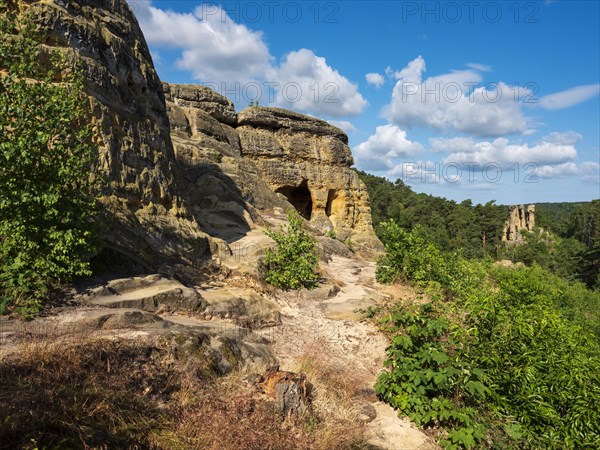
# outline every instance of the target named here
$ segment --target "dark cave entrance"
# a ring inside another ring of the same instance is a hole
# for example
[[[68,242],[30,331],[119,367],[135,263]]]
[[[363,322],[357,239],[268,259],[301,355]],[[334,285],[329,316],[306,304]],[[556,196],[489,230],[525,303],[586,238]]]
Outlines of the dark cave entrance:
[[[299,187],[285,186],[276,190],[277,193],[283,194],[305,220],[310,220],[311,218],[313,206],[311,194],[306,180],[304,180]]]

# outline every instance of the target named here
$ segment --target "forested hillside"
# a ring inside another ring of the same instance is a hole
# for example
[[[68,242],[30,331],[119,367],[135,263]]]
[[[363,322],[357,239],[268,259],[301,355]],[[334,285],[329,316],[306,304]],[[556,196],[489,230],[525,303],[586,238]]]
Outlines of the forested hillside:
[[[590,288],[600,288],[600,199],[587,203],[565,203],[536,205],[536,223],[539,228],[532,233],[525,233],[526,245],[505,249],[506,256],[511,260],[531,265],[535,263],[568,280],[581,280]]]
[[[536,203],[536,221],[538,226],[558,234],[564,233],[568,227],[568,222],[570,217],[573,212],[581,207],[585,206],[588,202],[558,202],[556,203]]]
[[[443,251],[459,251],[466,257],[491,257],[495,259],[508,259],[528,265],[536,264],[569,281],[581,280],[590,288],[599,287],[600,261],[600,201],[565,203],[536,203],[536,227],[533,232],[521,231],[525,238],[525,245],[505,246],[501,241],[502,230],[508,215],[508,205],[496,205],[493,200],[485,204],[473,205],[469,199],[460,203],[431,195],[415,193],[411,187],[399,180],[394,183],[384,178],[357,171],[360,177],[367,187],[370,197],[373,221],[376,231],[384,243],[386,238],[381,227],[382,222],[392,220],[403,229],[410,230],[419,224],[421,233],[431,243]]]
[[[380,225],[387,252],[378,262],[377,275],[380,282],[400,281],[413,285],[423,293],[423,302],[415,305],[401,299],[372,313],[391,338],[386,365],[388,370],[381,374],[376,389],[381,397],[437,437],[439,444],[448,449],[490,448],[566,449],[597,448],[600,444],[599,378],[600,292],[587,289],[582,283],[565,281],[538,265],[505,267],[488,261],[462,258],[459,254],[444,252],[428,241],[418,226],[409,232],[391,221]]]
[[[492,200],[484,205],[473,205],[470,199],[460,203],[426,194],[415,193],[411,188],[399,179],[394,183],[384,178],[358,171],[359,176],[368,189],[374,225],[380,238],[383,237],[379,223],[392,219],[402,228],[411,229],[418,224],[422,227],[422,231],[434,245],[445,250],[462,250],[466,256],[481,257],[487,255],[496,257],[503,227],[508,211],[507,207],[498,205]]]
[[[391,338],[386,364],[389,370],[381,374],[377,387],[379,395],[397,409],[431,432],[442,446],[450,449],[469,448],[597,448],[600,443],[600,414],[597,403],[600,387],[598,376],[600,336],[600,201],[535,205],[536,225],[532,231],[520,230],[523,240],[508,244],[500,240],[509,209],[491,201],[483,205],[473,205],[469,199],[460,203],[424,194],[418,194],[400,180],[393,183],[383,178],[359,172],[370,194],[374,226],[387,251],[378,263],[377,276],[382,283],[399,281],[413,285],[423,293],[424,304],[414,305],[401,300],[371,312]],[[523,263],[511,267],[495,264],[491,258]]]

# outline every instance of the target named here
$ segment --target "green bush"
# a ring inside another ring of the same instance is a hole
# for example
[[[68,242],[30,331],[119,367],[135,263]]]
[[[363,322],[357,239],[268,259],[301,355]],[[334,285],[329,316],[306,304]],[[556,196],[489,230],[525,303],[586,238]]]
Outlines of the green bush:
[[[265,230],[265,233],[275,241],[278,246],[274,249],[268,249],[262,261],[266,282],[282,289],[295,289],[316,287],[318,283],[318,258],[314,239],[302,229],[302,219],[295,211],[288,213],[289,225],[285,226],[279,231]]]
[[[381,233],[385,244],[386,252],[378,261],[377,274],[378,282],[390,282],[396,280],[409,281],[419,284],[434,281],[440,282],[444,277],[444,262],[439,251],[436,246],[428,242],[420,226],[416,226],[410,233],[391,220],[380,224]]]
[[[0,51],[0,67],[6,71],[0,77],[0,313],[13,309],[25,315],[33,314],[41,307],[52,283],[68,281],[74,277],[89,273],[87,260],[93,249],[95,229],[91,224],[95,209],[90,172],[96,153],[93,145],[90,121],[86,113],[86,100],[82,93],[82,80],[57,52],[42,53],[37,43],[33,23],[13,4],[11,8],[0,8],[0,36],[3,41]]]
[[[383,399],[422,426],[439,429],[440,444],[447,448],[600,448],[600,409],[596,400],[600,397],[600,361],[597,335],[598,313],[593,313],[598,303],[597,294],[585,289],[581,283],[570,283],[539,267],[505,268],[478,261],[468,261],[455,254],[448,255],[434,249],[423,240],[418,229],[408,233],[393,223],[385,223],[386,232],[398,241],[385,244],[389,253],[379,261],[378,272],[383,281],[400,279],[418,286],[427,286],[434,300],[423,305],[392,305],[383,312],[380,321],[382,327],[390,336],[386,365],[388,369],[378,379],[376,390]]]

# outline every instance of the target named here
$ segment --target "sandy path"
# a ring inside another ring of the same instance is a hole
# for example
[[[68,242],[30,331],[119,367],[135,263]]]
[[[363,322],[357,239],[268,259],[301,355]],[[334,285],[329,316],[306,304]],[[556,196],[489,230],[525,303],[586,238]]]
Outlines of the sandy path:
[[[360,384],[354,391],[363,393],[362,398],[368,400],[377,417],[366,425],[370,444],[382,449],[397,450],[436,448],[428,437],[407,420],[400,419],[392,408],[376,399],[372,388],[383,365],[387,340],[373,324],[356,319],[361,315],[353,311],[358,307],[363,308],[375,304],[381,300],[374,278],[376,264],[335,256],[324,268],[337,282],[344,284],[340,292],[331,299],[316,299],[300,294],[285,294],[278,299],[281,306],[282,326],[262,331],[273,343],[273,350],[283,370],[297,371],[306,357],[321,359],[327,362],[327,366],[347,372],[351,382]]]

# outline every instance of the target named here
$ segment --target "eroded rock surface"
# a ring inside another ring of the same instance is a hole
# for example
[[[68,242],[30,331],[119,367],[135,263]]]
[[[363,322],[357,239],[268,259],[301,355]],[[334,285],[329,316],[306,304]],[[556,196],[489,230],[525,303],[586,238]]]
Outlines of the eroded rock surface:
[[[302,215],[321,231],[331,231],[341,240],[349,239],[356,243],[373,247],[380,246],[372,228],[370,207],[366,188],[351,167],[353,160],[346,135],[339,129],[321,120],[278,108],[252,107],[238,113],[238,128],[242,157],[254,161],[268,185],[276,192],[283,195]]]
[[[353,163],[346,135],[339,129],[321,120],[282,109],[253,107],[237,113],[229,100],[206,87],[162,84],[154,68],[148,47],[137,21],[125,0],[53,1],[33,2],[28,8],[44,37],[44,45],[61,51],[83,68],[85,88],[91,103],[99,155],[95,171],[101,181],[101,201],[105,208],[109,225],[106,239],[108,248],[121,252],[151,268],[196,264],[247,233],[259,221],[261,211],[294,207],[321,232],[333,232],[341,240],[351,239],[354,244],[382,248],[372,229],[367,191],[350,167]]]
[[[92,106],[94,124],[97,131],[98,158],[95,170],[102,180],[101,200],[108,214],[110,224],[106,238],[109,245],[152,267],[180,261],[196,262],[206,256],[210,248],[209,236],[203,232],[186,201],[174,155],[162,86],[154,68],[148,47],[138,23],[125,0],[57,0],[31,3],[29,10],[44,36],[45,45],[61,50],[71,61],[81,63],[83,69],[85,88]]]
[[[382,248],[373,231],[367,190],[351,168],[353,161],[345,132],[322,120],[279,108],[251,107],[237,114],[230,101],[205,87],[190,85],[171,85],[163,83],[177,161],[185,168],[192,195],[196,192],[208,193],[213,200],[200,216],[208,222],[204,228],[230,241],[236,236],[218,230],[214,224],[221,223],[220,230],[226,229],[228,220],[233,230],[234,217],[227,217],[223,205],[252,228],[252,212],[293,207],[319,231],[333,233],[341,240],[349,239],[358,245],[378,249]],[[218,187],[219,183],[206,183],[212,177],[209,167],[219,170],[235,185],[246,204],[228,199],[222,194],[230,190]],[[193,201],[194,208],[200,208],[201,201]]]
[[[532,231],[535,226],[535,205],[529,205],[526,207],[523,205],[518,206],[512,205],[509,208],[509,215],[504,227],[502,238],[502,241],[509,244],[520,244],[525,242],[521,230]]]

